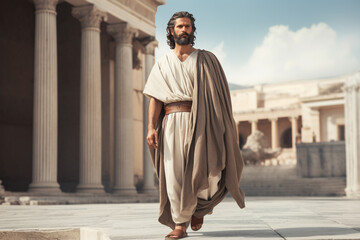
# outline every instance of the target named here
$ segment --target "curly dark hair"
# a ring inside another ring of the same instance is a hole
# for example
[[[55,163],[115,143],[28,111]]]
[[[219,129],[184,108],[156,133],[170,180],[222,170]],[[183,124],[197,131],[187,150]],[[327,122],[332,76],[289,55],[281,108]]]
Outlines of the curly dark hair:
[[[181,18],[189,18],[191,21],[192,28],[192,32],[190,38],[190,43],[192,47],[195,43],[194,42],[196,38],[195,35],[195,29],[196,31],[195,23],[195,19],[191,13],[184,11],[180,11],[182,12],[177,12],[173,14],[167,25],[167,30],[166,28],[167,34],[167,43],[170,47],[170,49],[174,49],[175,47],[175,42],[174,37],[171,33],[171,29],[174,29],[176,19]]]

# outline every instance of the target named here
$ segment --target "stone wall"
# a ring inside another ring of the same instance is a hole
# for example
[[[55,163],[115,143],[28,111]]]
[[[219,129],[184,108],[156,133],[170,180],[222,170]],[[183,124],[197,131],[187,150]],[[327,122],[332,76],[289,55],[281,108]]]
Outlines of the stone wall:
[[[335,142],[331,142],[309,143],[301,143],[296,145],[297,153],[297,172],[298,176],[306,178],[321,177],[345,177],[346,175],[345,145],[345,141],[339,141]]]
[[[245,166],[240,184],[241,189],[244,191],[246,196],[345,196],[346,177],[332,177],[304,178],[297,176],[296,172],[297,170],[295,165],[271,166],[250,166]]]
[[[322,142],[335,141],[344,140],[346,139],[341,139],[341,137],[339,133],[339,128],[340,126],[344,126],[344,106],[338,105],[339,106],[334,106],[330,108],[322,109],[320,111],[320,138]]]
[[[246,165],[243,171],[240,186],[247,196],[344,196],[346,184],[345,144],[344,140],[339,142],[315,143],[302,143],[296,145],[297,151],[297,165],[260,166],[261,165],[252,166]]]

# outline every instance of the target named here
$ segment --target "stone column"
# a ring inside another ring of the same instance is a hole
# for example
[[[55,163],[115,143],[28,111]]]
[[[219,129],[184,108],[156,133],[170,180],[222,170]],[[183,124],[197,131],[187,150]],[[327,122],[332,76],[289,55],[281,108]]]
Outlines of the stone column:
[[[58,134],[57,130],[58,124],[58,114],[57,75],[57,45],[56,22],[56,10],[57,0],[34,0],[35,8],[35,49],[34,72],[34,104],[33,127],[33,158],[32,181],[29,187],[29,191],[38,192],[61,192],[57,180],[57,146]]]
[[[240,122],[237,122],[235,119],[236,127],[236,135],[238,138],[239,139],[240,134],[239,130],[240,126]]]
[[[112,193],[129,195],[136,194],[136,190],[134,184],[133,153],[133,110],[132,112],[133,105],[132,101],[133,95],[132,72],[132,42],[133,38],[137,32],[127,23],[119,23],[108,26],[108,32],[114,36],[116,42],[115,53],[115,150],[115,185]]]
[[[312,134],[313,142],[320,142],[322,141],[321,137],[320,126],[320,114],[319,109],[313,108],[311,108],[310,114],[312,122]]]
[[[345,84],[345,130],[346,152],[346,169],[347,185],[345,189],[347,196],[354,197],[360,197],[360,71],[354,75],[348,78]]]
[[[257,124],[258,120],[252,120],[251,123],[251,133],[254,133],[257,129],[258,131],[258,125]]]
[[[100,22],[107,16],[92,5],[73,8],[72,13],[74,17],[78,18],[81,23],[82,28],[81,49],[81,64],[80,115],[80,179],[77,188],[77,192],[104,192],[104,188],[101,182],[101,94],[101,66],[100,43]]]
[[[292,148],[295,149],[296,147],[296,136],[298,132],[298,120],[297,122],[298,117],[292,116],[292,117],[288,119],[291,121],[292,137]]]
[[[278,128],[277,118],[273,118],[269,120],[271,120],[271,138],[272,148],[275,149],[279,147],[279,143]]]
[[[148,127],[148,115],[149,99],[144,96],[143,104],[144,128],[144,142],[143,146],[144,162],[144,169],[143,176],[144,174],[143,180],[144,178],[143,191],[145,193],[156,193],[156,188],[154,182],[154,170],[147,142],[146,140]],[[151,71],[154,64],[154,55],[155,49],[159,43],[156,41],[152,41],[146,45],[145,50],[145,69],[144,86]]]

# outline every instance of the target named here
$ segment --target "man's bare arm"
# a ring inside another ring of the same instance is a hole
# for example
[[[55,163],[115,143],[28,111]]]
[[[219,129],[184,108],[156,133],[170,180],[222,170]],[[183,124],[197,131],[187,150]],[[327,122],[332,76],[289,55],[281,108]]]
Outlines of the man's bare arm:
[[[163,103],[160,101],[154,98],[151,98],[149,103],[148,118],[148,130],[147,141],[149,146],[155,148],[157,148],[158,141],[158,137],[157,133],[155,129],[155,126],[158,120],[159,116],[160,115]]]

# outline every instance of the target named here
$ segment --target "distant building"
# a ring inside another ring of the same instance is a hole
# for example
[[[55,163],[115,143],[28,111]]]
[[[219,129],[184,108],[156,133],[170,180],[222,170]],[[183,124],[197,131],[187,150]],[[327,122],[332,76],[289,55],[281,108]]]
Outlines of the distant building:
[[[247,138],[253,130],[259,130],[265,134],[269,147],[276,148],[290,148],[295,149],[295,142],[323,142],[345,140],[344,97],[343,85],[347,77],[343,77],[297,81],[270,84],[258,85],[244,89],[236,90],[231,91],[234,117],[238,128],[240,147],[244,145]]]

